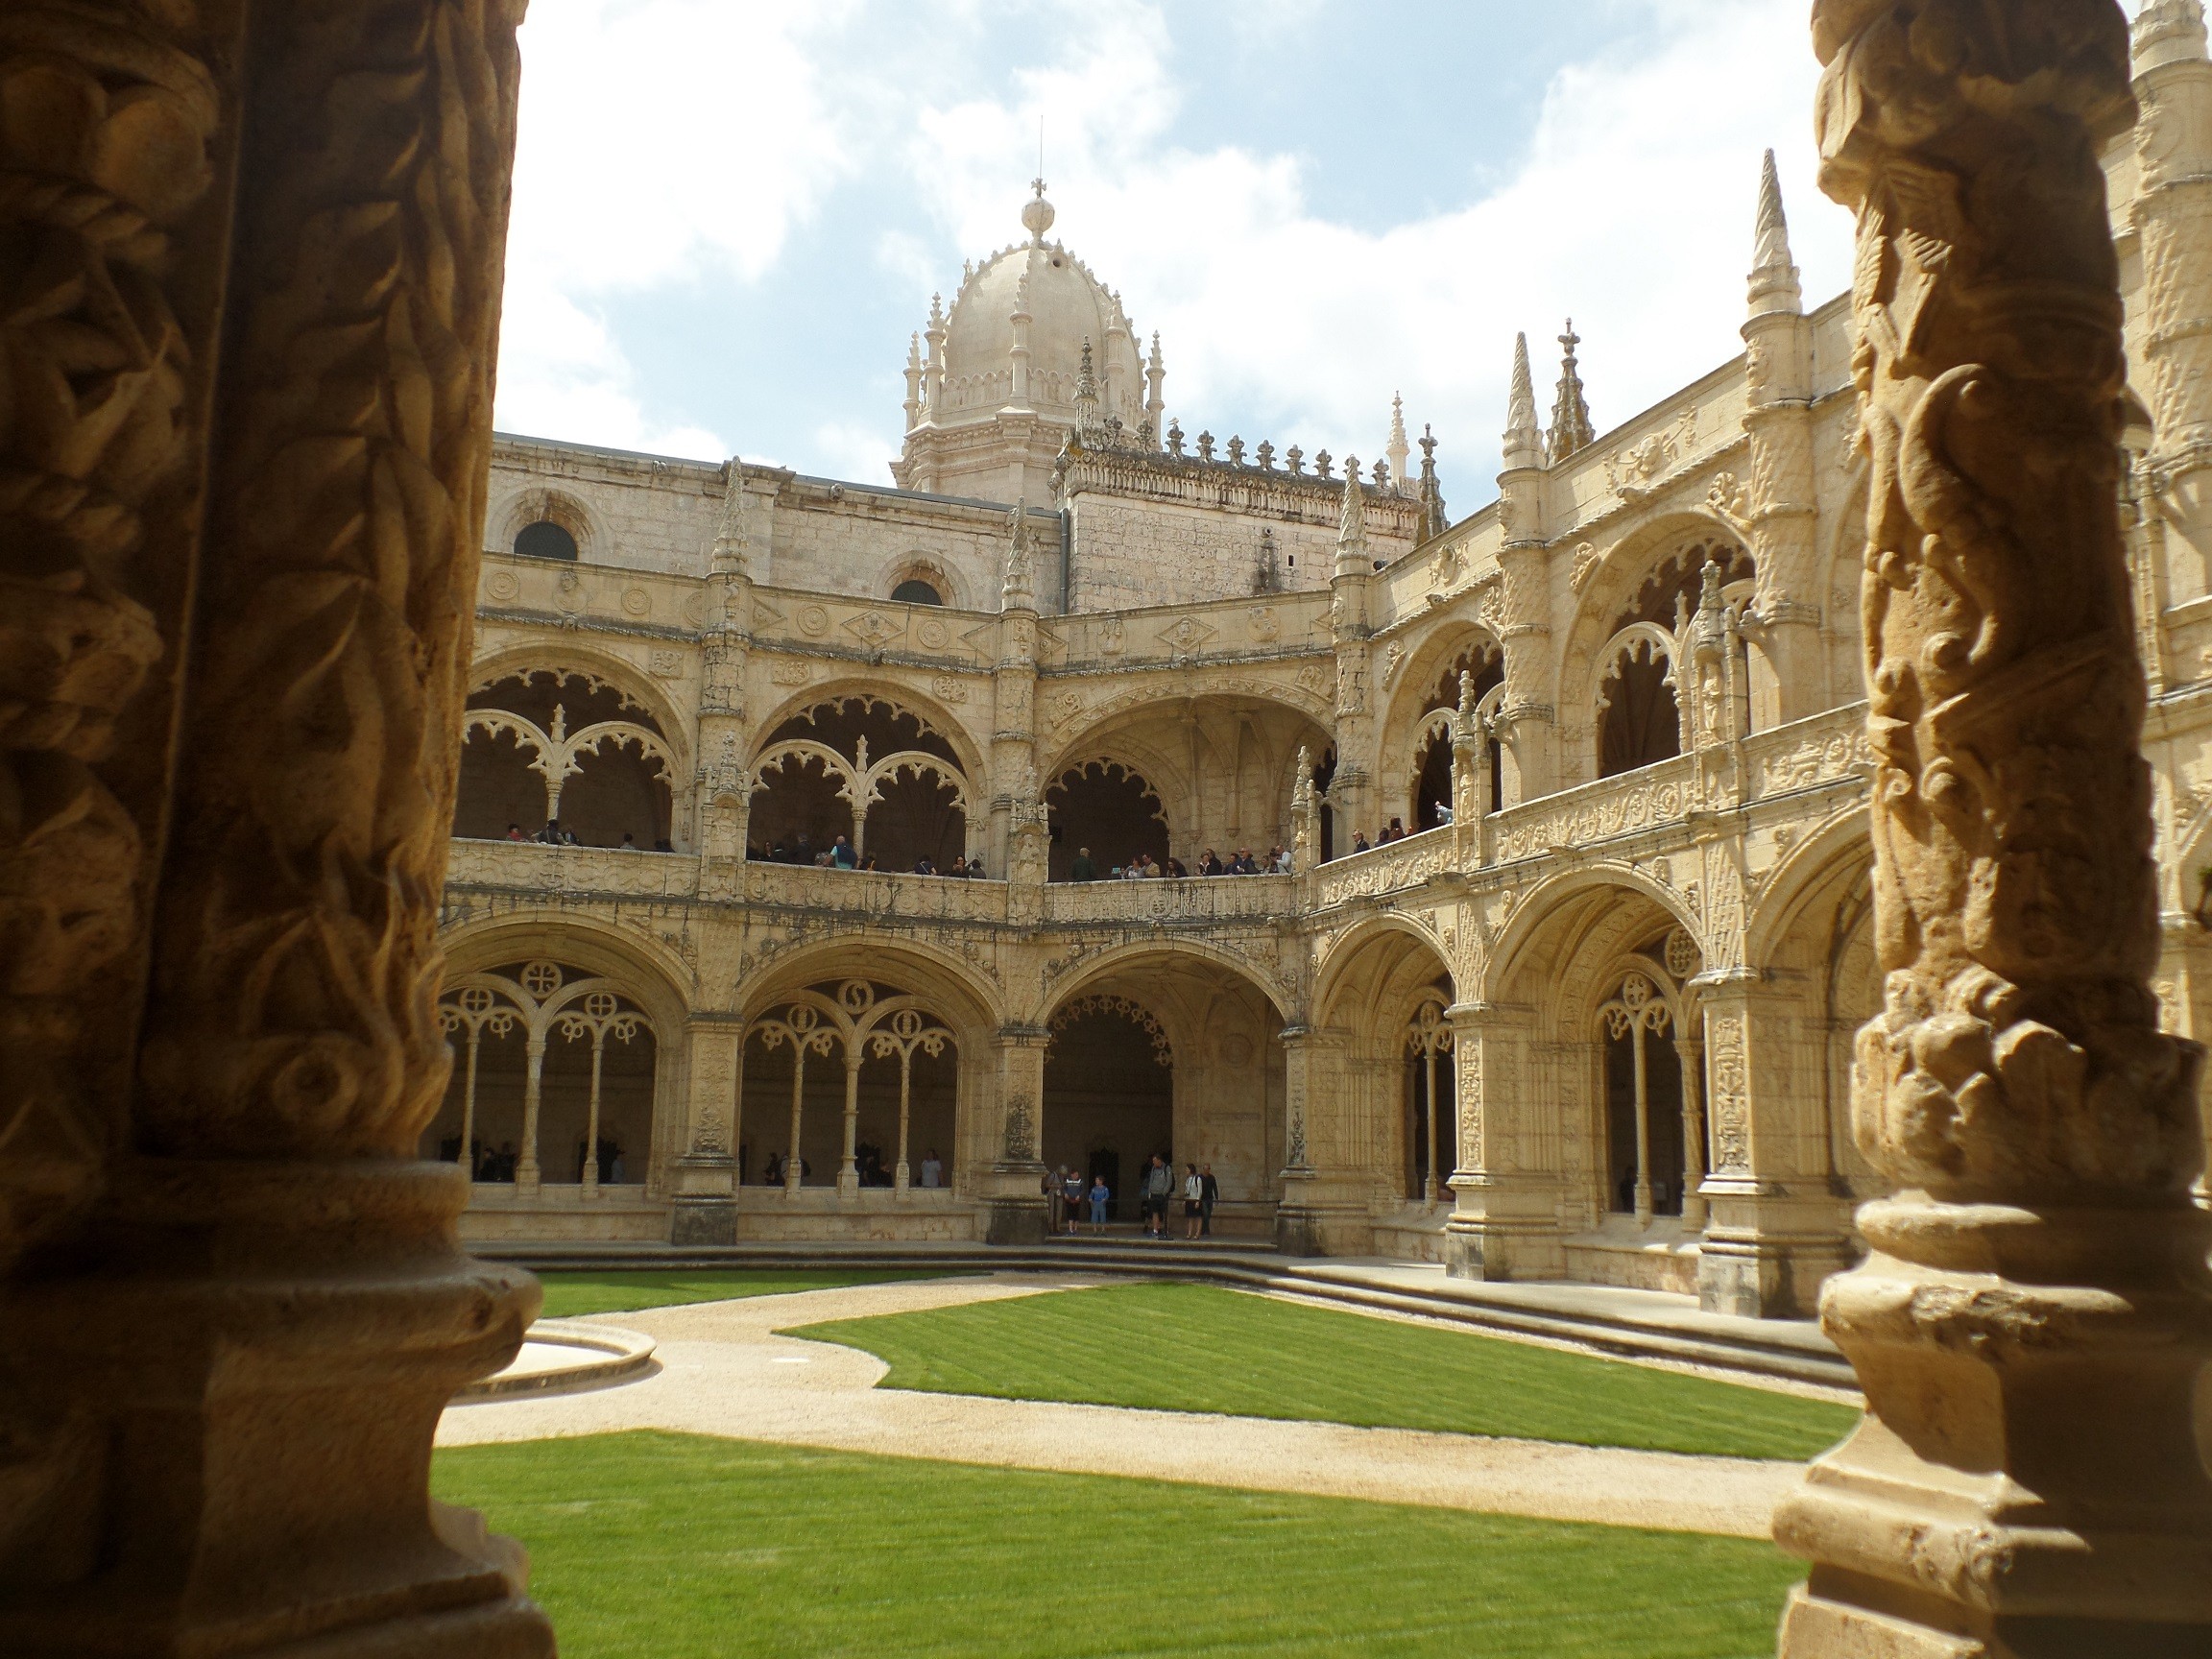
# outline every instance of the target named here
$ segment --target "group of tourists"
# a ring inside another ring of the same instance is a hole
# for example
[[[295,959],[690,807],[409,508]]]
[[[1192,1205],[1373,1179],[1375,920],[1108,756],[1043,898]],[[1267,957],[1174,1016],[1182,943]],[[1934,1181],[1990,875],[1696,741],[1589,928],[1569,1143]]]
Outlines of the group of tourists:
[[[1188,1164],[1180,1183],[1166,1158],[1155,1153],[1139,1178],[1140,1209],[1147,1238],[1168,1238],[1169,1210],[1180,1186],[1186,1239],[1211,1237],[1211,1223],[1219,1194],[1218,1183],[1209,1165]],[[1045,1174],[1040,1187],[1049,1208],[1049,1231],[1056,1236],[1077,1237],[1087,1214],[1091,1233],[1099,1234],[1106,1228],[1114,1195],[1103,1173],[1094,1173],[1087,1180],[1075,1166],[1063,1166]]]
[[[882,1147],[861,1142],[854,1147],[854,1165],[859,1187],[883,1189],[896,1187],[895,1167],[886,1160]],[[944,1166],[937,1149],[930,1147],[914,1173],[916,1185],[930,1190],[944,1186]],[[775,1187],[783,1185],[788,1171],[788,1154],[778,1152],[769,1154],[762,1164],[760,1181],[762,1186]],[[813,1171],[810,1161],[800,1158],[800,1176],[803,1185]],[[749,1151],[740,1150],[738,1180],[742,1186]]]
[[[837,834],[827,848],[817,848],[806,831],[802,830],[788,840],[780,837],[767,845],[749,845],[746,855],[749,861],[875,872],[880,869],[877,854],[856,852],[847,835]],[[925,854],[914,861],[910,874],[966,878],[983,878],[987,871],[980,854],[974,856],[956,855],[949,866],[940,870],[931,857]]]
[[[530,842],[557,846],[586,846],[572,830],[565,826],[556,818],[549,818],[541,830],[534,835],[526,835],[517,823],[511,822],[506,838],[512,842]],[[624,830],[615,850],[640,852],[633,831]],[[655,840],[652,851],[669,854],[674,851],[671,843],[665,836]]]
[[[1355,831],[1350,852],[1354,854],[1362,853],[1407,838],[1413,832],[1406,829],[1400,818],[1394,816],[1371,844],[1364,831]],[[1448,827],[1455,821],[1453,808],[1447,803],[1437,802],[1431,808],[1434,821],[1432,827]]]
[[[1114,866],[1103,874],[1087,847],[1081,847],[1070,863],[1068,879],[1074,881],[1187,878],[1194,873],[1170,854],[1164,861],[1150,853],[1135,854],[1127,864]],[[1289,874],[1292,862],[1287,849],[1276,845],[1262,858],[1256,858],[1249,848],[1240,848],[1225,862],[1212,847],[1202,854],[1194,874],[1199,877],[1274,874]]]

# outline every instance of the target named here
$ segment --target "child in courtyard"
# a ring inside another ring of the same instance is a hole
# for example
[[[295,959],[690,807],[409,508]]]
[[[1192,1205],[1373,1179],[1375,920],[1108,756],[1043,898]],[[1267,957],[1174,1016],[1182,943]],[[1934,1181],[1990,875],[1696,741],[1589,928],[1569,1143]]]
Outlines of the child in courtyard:
[[[1066,1172],[1063,1182],[1063,1195],[1066,1216],[1066,1234],[1073,1238],[1078,1233],[1085,1190],[1082,1176],[1079,1170],[1070,1166]]]
[[[1106,1222],[1108,1206],[1111,1198],[1111,1191],[1106,1183],[1103,1174],[1094,1175],[1089,1193],[1090,1216],[1092,1230],[1094,1235],[1102,1232]]]

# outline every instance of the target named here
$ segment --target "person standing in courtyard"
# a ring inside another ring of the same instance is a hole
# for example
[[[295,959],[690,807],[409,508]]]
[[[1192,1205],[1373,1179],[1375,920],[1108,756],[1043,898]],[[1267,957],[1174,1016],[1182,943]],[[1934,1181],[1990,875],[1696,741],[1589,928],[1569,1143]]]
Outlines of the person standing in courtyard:
[[[921,1184],[923,1188],[934,1190],[943,1187],[943,1166],[937,1151],[932,1147],[927,1152],[921,1165]]]
[[[1085,1193],[1085,1185],[1081,1171],[1070,1166],[1065,1173],[1063,1184],[1063,1196],[1065,1212],[1065,1231],[1070,1238],[1077,1236]]]
[[[1194,1241],[1199,1238],[1203,1215],[1204,1184],[1195,1164],[1187,1164],[1187,1173],[1184,1183],[1184,1200],[1185,1237],[1187,1241]]]
[[[1106,1223],[1108,1206],[1111,1199],[1111,1191],[1106,1183],[1103,1174],[1094,1175],[1089,1192],[1090,1216],[1093,1235],[1101,1234]]]
[[[1142,1191],[1142,1205],[1147,1236],[1164,1238],[1167,1236],[1166,1224],[1167,1207],[1173,1184],[1172,1173],[1163,1157],[1154,1154],[1144,1177]]]
[[[1200,1237],[1210,1237],[1212,1217],[1218,1200],[1219,1191],[1218,1183],[1211,1168],[1211,1164],[1200,1166],[1200,1177],[1202,1186]]]

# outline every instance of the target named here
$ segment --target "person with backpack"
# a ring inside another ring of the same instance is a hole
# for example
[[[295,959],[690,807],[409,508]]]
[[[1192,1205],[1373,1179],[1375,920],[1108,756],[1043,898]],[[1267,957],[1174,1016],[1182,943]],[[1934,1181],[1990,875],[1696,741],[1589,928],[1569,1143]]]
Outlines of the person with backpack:
[[[1184,1213],[1187,1241],[1194,1241],[1200,1237],[1204,1193],[1204,1186],[1195,1164],[1188,1164],[1184,1185]]]
[[[1155,1153],[1144,1177],[1142,1190],[1142,1206],[1147,1237],[1166,1238],[1166,1221],[1167,1206],[1173,1183],[1172,1173],[1163,1158]]]

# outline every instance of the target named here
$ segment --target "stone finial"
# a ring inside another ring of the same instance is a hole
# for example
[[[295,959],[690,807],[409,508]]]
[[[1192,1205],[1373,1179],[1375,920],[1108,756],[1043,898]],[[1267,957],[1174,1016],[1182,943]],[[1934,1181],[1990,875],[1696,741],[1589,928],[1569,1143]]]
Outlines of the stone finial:
[[[1365,534],[1365,508],[1358,463],[1356,458],[1347,456],[1345,464],[1345,478],[1341,517],[1335,551],[1335,575],[1368,574],[1371,569]]]
[[[1436,444],[1431,427],[1425,422],[1423,438],[1418,442],[1423,455],[1417,494],[1423,506],[1424,520],[1422,532],[1423,540],[1440,533],[1450,525],[1434,462]]]
[[[1333,461],[1329,451],[1324,448],[1316,453],[1314,459],[1317,475],[1325,480],[1332,477]]]
[[[1087,335],[1082,342],[1075,396],[1078,402],[1086,400],[1095,401],[1097,395],[1097,383],[1095,374],[1092,341]]]
[[[1209,430],[1203,430],[1198,436],[1196,442],[1198,459],[1202,462],[1211,463],[1214,458],[1214,439]]]
[[[1244,463],[1245,445],[1240,436],[1233,435],[1226,445],[1229,464],[1241,467]]]
[[[1575,349],[1581,341],[1569,318],[1565,332],[1558,338],[1563,349],[1562,368],[1552,413],[1552,423],[1549,437],[1549,456],[1554,465],[1585,447],[1595,435],[1579,374]]]
[[[1041,176],[1033,180],[1034,198],[1022,206],[1022,222],[1030,234],[1031,247],[1043,247],[1045,234],[1051,227],[1056,217],[1056,211],[1045,196],[1046,181]]]
[[[1009,542],[1002,584],[1002,610],[1034,610],[1033,574],[1034,565],[1025,497],[1009,512]]]
[[[1803,311],[1798,271],[1792,260],[1774,152],[1770,149],[1765,153],[1756,221],[1754,267],[1748,279],[1750,312],[1754,316]]]
[[[946,326],[946,317],[940,293],[932,293],[928,324],[929,329],[940,331]]]
[[[1254,452],[1257,466],[1264,470],[1274,470],[1275,450],[1271,441],[1262,440],[1257,446]]]
[[[1170,455],[1179,459],[1185,457],[1185,435],[1177,420],[1171,419],[1166,428],[1166,441]]]
[[[1545,463],[1542,432],[1538,427],[1526,333],[1517,333],[1509,397],[1508,424],[1503,441],[1503,458],[1506,470],[1542,467]]]
[[[1391,478],[1389,464],[1384,460],[1379,459],[1373,464],[1372,474],[1373,487],[1379,493],[1390,488]]]
[[[732,454],[724,465],[725,494],[710,560],[710,571],[715,575],[742,576],[747,573],[749,542],[746,527],[746,508],[742,463],[738,456]]]
[[[1390,481],[1402,493],[1408,491],[1411,481],[1407,473],[1407,465],[1410,452],[1404,420],[1402,396],[1394,392],[1388,443],[1386,448]]]
[[[1288,471],[1293,475],[1304,476],[1305,453],[1299,445],[1294,444],[1286,451],[1286,460]]]

